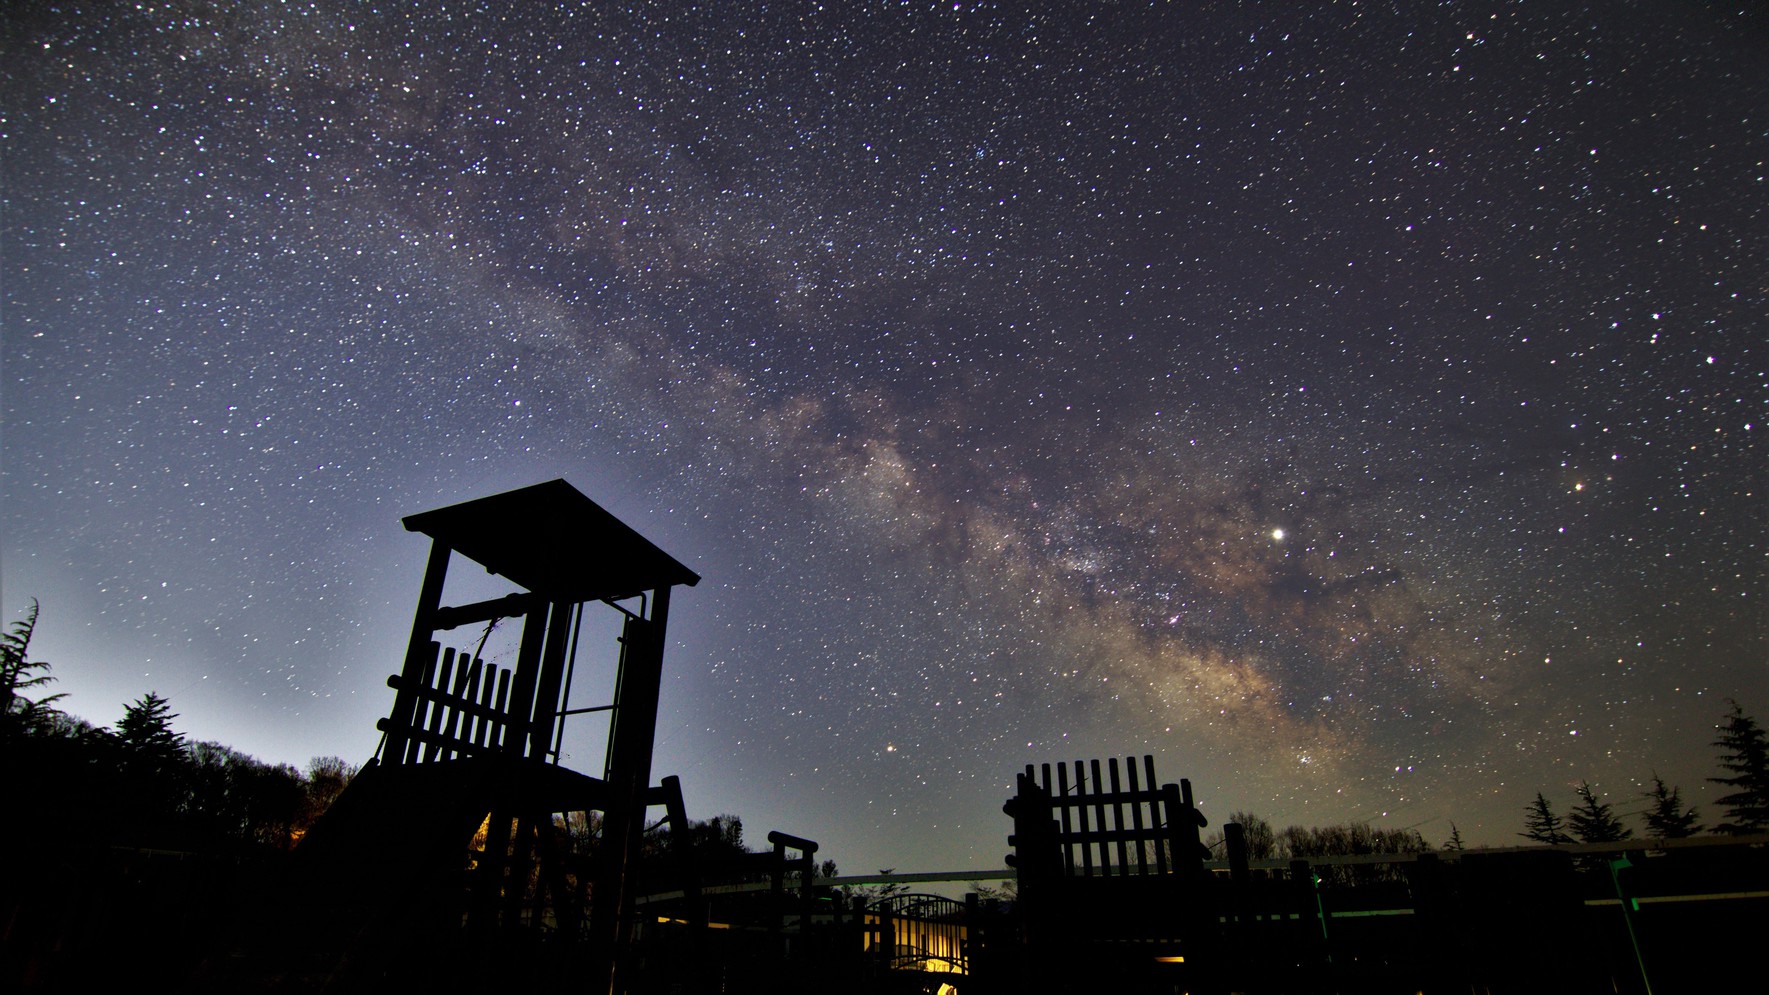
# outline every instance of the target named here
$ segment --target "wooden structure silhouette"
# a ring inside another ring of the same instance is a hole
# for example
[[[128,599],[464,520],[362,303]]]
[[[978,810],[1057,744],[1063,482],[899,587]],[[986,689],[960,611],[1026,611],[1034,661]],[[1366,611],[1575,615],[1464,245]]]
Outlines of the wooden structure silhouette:
[[[310,874],[309,897],[352,933],[331,938],[345,959],[380,959],[402,970],[457,978],[486,972],[485,952],[510,949],[510,936],[548,937],[574,953],[573,979],[609,991],[632,900],[629,882],[647,805],[664,804],[674,827],[686,825],[676,779],[651,787],[653,745],[671,588],[700,578],[561,479],[407,517],[404,526],[433,540],[403,667],[388,682],[395,694],[380,750],[296,852]],[[602,604],[622,616],[613,701],[575,709],[568,700],[584,611]],[[609,738],[601,769],[592,775],[560,766],[562,726],[568,716],[610,712]],[[496,620],[520,622],[520,644],[513,668],[498,667],[469,650],[441,645],[448,632]],[[461,606],[442,605],[445,578],[458,555],[521,588],[505,597]],[[590,853],[562,845],[556,815],[601,828]]]
[[[1121,771],[1117,758],[1056,765],[1029,766],[1016,778],[1017,792],[1003,808],[1013,818],[1015,853],[1006,859],[1016,870],[1029,977],[1047,982],[1058,977],[1078,986],[1100,981],[1102,969],[1134,965],[1139,975],[1184,964],[1197,965],[1215,931],[1216,913],[1203,863],[1208,855],[1197,833],[1207,822],[1194,804],[1189,782],[1158,784],[1152,756],[1143,756],[1141,764],[1128,757]]]

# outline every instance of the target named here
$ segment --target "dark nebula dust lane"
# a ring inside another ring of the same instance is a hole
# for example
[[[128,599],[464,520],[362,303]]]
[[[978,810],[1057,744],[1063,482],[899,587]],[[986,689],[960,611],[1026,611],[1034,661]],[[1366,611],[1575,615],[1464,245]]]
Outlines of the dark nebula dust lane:
[[[42,600],[38,642],[71,711],[103,725],[149,689],[170,697],[184,731],[278,761],[371,754],[426,554],[401,515],[562,476],[706,578],[677,599],[659,735],[659,770],[683,774],[690,809],[811,837],[846,870],[1000,867],[1013,773],[1027,763],[1153,752],[1163,778],[1191,777],[1207,816],[1252,809],[1278,824],[1364,820],[1497,844],[1514,841],[1525,802],[1587,779],[1625,811],[1656,772],[1702,805],[1726,698],[1769,712],[1762,480],[1769,308],[1769,45],[1761,18],[1709,5],[1454,3],[1397,11],[1356,4],[1117,4],[1031,12],[993,4],[221,5],[175,2],[148,6],[24,4],[2,16],[4,607],[9,619]]]

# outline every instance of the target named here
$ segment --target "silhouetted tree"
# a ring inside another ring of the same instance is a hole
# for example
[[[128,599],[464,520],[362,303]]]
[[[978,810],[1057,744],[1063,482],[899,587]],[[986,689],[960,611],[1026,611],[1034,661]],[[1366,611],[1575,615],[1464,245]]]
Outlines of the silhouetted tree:
[[[1526,829],[1520,835],[1540,843],[1554,845],[1573,842],[1571,838],[1564,831],[1564,820],[1553,813],[1549,803],[1539,791],[1534,802],[1526,808]]]
[[[29,660],[29,647],[40,612],[40,603],[34,598],[25,618],[14,623],[10,630],[0,636],[0,737],[36,733],[57,714],[51,704],[64,696],[58,693],[33,700],[25,695],[25,691],[47,685],[54,680],[49,674],[50,667],[46,662]]]
[[[1291,826],[1277,834],[1276,857],[1298,859],[1353,855],[1418,853],[1431,850],[1421,834],[1411,829],[1380,829],[1363,820],[1308,828]],[[1396,873],[1392,866],[1370,865],[1323,867],[1316,870],[1322,879],[1335,885],[1354,886],[1395,879]]]
[[[1266,857],[1274,857],[1280,854],[1288,854],[1294,852],[1305,852],[1312,846],[1313,833],[1309,828],[1298,825],[1290,825],[1276,832],[1273,837],[1272,852]],[[1227,856],[1226,851],[1219,856]]]
[[[115,770],[120,779],[112,797],[119,842],[137,846],[183,849],[190,845],[188,820],[182,817],[188,813],[190,764],[183,737],[172,729],[171,722],[178,716],[170,711],[168,701],[151,691],[127,707],[114,732],[93,740],[94,747],[115,757]]]
[[[705,867],[716,867],[739,862],[742,857],[750,852],[744,840],[744,829],[741,817],[729,813],[716,815],[704,821],[690,819],[688,826],[689,840],[697,859]]]
[[[308,765],[303,783],[305,794],[304,810],[295,828],[297,836],[305,832],[337,799],[355,776],[360,768],[334,756],[312,758]]]
[[[1715,801],[1725,808],[1730,819],[1716,828],[1729,833],[1742,833],[1769,829],[1769,739],[1754,719],[1746,715],[1736,700],[1730,700],[1732,712],[1719,728],[1720,736],[1712,745],[1721,749],[1720,767],[1730,772],[1729,776],[1708,778],[1711,782],[1733,787],[1734,791]]]
[[[1312,857],[1391,853],[1416,853],[1431,850],[1420,833],[1410,828],[1379,829],[1364,820],[1307,828],[1296,826],[1287,827],[1275,836],[1275,851],[1268,855],[1281,858],[1302,859]]]
[[[1454,822],[1450,822],[1451,832],[1450,836],[1441,847],[1444,851],[1461,851],[1465,849],[1465,845],[1458,828]]]
[[[1612,805],[1598,800],[1588,782],[1582,780],[1577,789],[1579,804],[1569,813],[1568,822],[1573,835],[1581,842],[1592,843],[1617,842],[1628,838],[1628,831],[1619,818],[1614,815]]]
[[[662,821],[649,827],[640,838],[639,856],[642,872],[657,880],[676,881],[681,854],[676,845],[678,838],[686,841],[694,866],[705,882],[732,883],[742,880],[758,880],[765,875],[765,870],[746,858],[751,852],[743,841],[744,830],[741,818],[730,814],[720,814],[705,820],[690,819],[681,830]],[[575,852],[591,855],[598,844],[601,828],[601,814],[591,812],[588,821],[576,835]]]
[[[1279,835],[1268,820],[1250,812],[1234,811],[1223,820],[1223,824],[1234,823],[1241,825],[1250,860],[1270,859],[1277,854],[1280,842]],[[1220,828],[1211,832],[1203,841],[1217,858],[1226,857],[1226,852],[1222,847],[1224,836]]]
[[[125,714],[118,724],[116,732],[118,743],[125,751],[132,766],[154,773],[173,772],[184,766],[188,759],[183,736],[172,729],[171,721],[179,716],[170,712],[167,700],[150,691],[135,702],[125,707]]]
[[[202,742],[188,747],[189,762],[185,774],[186,796],[184,811],[186,846],[241,844],[287,848],[292,842],[294,830],[305,810],[306,787],[299,773],[291,766],[269,764],[218,743]]]
[[[1693,807],[1684,807],[1680,797],[1680,789],[1667,786],[1655,772],[1653,776],[1654,788],[1643,794],[1650,806],[1644,815],[1649,835],[1657,838],[1670,839],[1686,838],[1695,834],[1703,828],[1699,822],[1697,810]]]

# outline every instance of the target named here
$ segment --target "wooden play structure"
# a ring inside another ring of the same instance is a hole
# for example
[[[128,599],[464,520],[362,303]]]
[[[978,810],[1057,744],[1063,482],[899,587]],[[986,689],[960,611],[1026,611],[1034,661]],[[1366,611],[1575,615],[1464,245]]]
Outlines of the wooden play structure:
[[[405,529],[429,536],[432,545],[402,668],[387,683],[396,692],[379,751],[296,852],[303,936],[316,960],[306,968],[366,981],[388,970],[409,977],[564,976],[595,991],[611,991],[632,905],[631,873],[648,806],[662,805],[673,827],[686,824],[676,779],[651,785],[654,736],[671,589],[697,583],[699,577],[561,479],[407,517]],[[569,700],[585,612],[599,609],[618,613],[620,635],[613,699],[579,706]],[[563,726],[568,718],[606,712],[608,740],[600,768],[586,773],[561,764]],[[445,582],[456,558],[464,558],[517,588],[501,597],[455,606],[442,604]],[[481,658],[471,637],[492,624],[520,626],[516,660],[508,667]],[[443,645],[464,632],[464,645]]]

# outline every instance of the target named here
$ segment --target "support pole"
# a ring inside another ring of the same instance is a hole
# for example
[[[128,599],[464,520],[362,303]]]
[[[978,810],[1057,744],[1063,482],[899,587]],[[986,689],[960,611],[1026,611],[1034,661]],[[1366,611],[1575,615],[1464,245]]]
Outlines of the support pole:
[[[432,545],[415,615],[408,649],[401,673],[403,681],[396,693],[394,704],[387,730],[387,738],[382,750],[382,763],[400,763],[404,761],[408,739],[407,733],[415,710],[417,688],[421,686],[425,667],[435,658],[436,651],[431,640],[451,552],[450,546],[436,539]]]
[[[645,796],[651,772],[670,589],[664,587],[652,593],[650,619],[630,617],[626,623],[614,707],[606,776],[610,799],[604,820],[604,837],[598,859],[592,923],[593,960],[590,981],[591,991],[614,993],[616,966],[631,902],[627,889],[627,874],[644,820]]]

